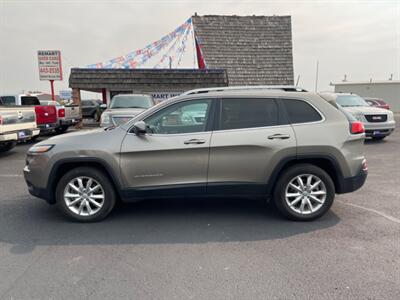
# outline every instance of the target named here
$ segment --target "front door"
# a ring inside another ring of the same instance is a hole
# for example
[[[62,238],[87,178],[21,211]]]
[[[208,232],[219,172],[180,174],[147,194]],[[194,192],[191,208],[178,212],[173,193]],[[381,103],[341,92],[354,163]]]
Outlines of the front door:
[[[141,196],[151,195],[155,191],[162,195],[174,195],[182,192],[203,193],[206,188],[210,141],[211,137],[211,127],[213,101],[209,99],[200,100],[189,100],[173,104],[156,112],[144,120],[148,127],[148,133],[144,135],[127,134],[123,142],[121,150],[121,172],[127,186],[134,191],[136,190],[136,195]]]

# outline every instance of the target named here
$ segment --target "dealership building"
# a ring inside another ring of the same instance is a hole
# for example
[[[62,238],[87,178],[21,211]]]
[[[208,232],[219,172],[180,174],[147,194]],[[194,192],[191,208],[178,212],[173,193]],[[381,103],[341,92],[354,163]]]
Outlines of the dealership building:
[[[72,95],[75,102],[80,103],[80,90],[102,93],[103,103],[108,103],[114,95],[122,93],[142,93],[151,94],[157,99],[161,100],[181,93],[190,89],[221,86],[254,85],[293,85],[294,81],[293,68],[291,16],[223,16],[213,15],[199,16],[195,14],[191,19],[196,50],[197,69],[133,68],[72,68],[69,79],[69,85],[72,90]]]

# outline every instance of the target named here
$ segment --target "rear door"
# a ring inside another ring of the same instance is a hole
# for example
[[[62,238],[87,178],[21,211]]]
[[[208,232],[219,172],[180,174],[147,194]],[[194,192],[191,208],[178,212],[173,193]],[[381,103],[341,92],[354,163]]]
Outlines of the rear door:
[[[210,158],[208,176],[208,194],[227,192],[231,194],[264,194],[266,190],[266,184],[272,172],[281,159],[291,155],[296,156],[296,139],[293,129],[288,123],[283,112],[275,99],[261,98],[228,98],[220,100],[217,110],[219,111],[218,124],[213,132],[210,147]]]
[[[204,193],[206,189],[208,161],[214,106],[212,99],[189,100],[173,104],[158,111],[144,120],[150,129],[148,134],[138,136],[132,133],[127,134],[122,144],[121,151],[121,172],[126,181],[128,187],[136,193],[131,196],[138,196],[139,192],[143,196],[150,195],[149,191],[157,189],[158,193],[172,195],[188,192],[198,194]]]

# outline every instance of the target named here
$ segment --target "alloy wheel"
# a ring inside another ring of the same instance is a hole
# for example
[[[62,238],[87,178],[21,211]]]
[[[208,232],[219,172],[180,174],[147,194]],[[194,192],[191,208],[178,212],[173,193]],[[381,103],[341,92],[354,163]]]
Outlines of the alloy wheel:
[[[66,185],[63,196],[67,208],[75,214],[82,216],[90,216],[96,214],[102,207],[104,203],[105,197],[105,193],[103,188],[98,181],[90,177],[82,176],[73,179]]]
[[[302,174],[297,176],[290,180],[285,190],[285,198],[286,202],[290,209],[300,214],[304,215],[313,213],[319,210],[323,205],[326,199],[327,193],[326,187],[324,183],[320,178],[315,175],[309,174]]]

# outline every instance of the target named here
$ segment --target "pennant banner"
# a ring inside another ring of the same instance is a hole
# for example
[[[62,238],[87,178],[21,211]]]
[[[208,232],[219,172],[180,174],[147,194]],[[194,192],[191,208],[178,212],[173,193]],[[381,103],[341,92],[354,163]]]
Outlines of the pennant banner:
[[[153,67],[158,68],[169,67],[172,61],[176,62],[176,66],[179,66],[184,52],[186,48],[186,42],[190,33],[193,32],[192,20],[191,18],[173,31],[159,40],[152,43],[141,49],[136,50],[122,56],[117,57],[107,61],[89,65],[85,68],[101,69],[100,68],[106,69],[111,68],[124,68],[131,69],[140,67],[157,55],[164,49],[168,48],[167,52],[162,57]]]

